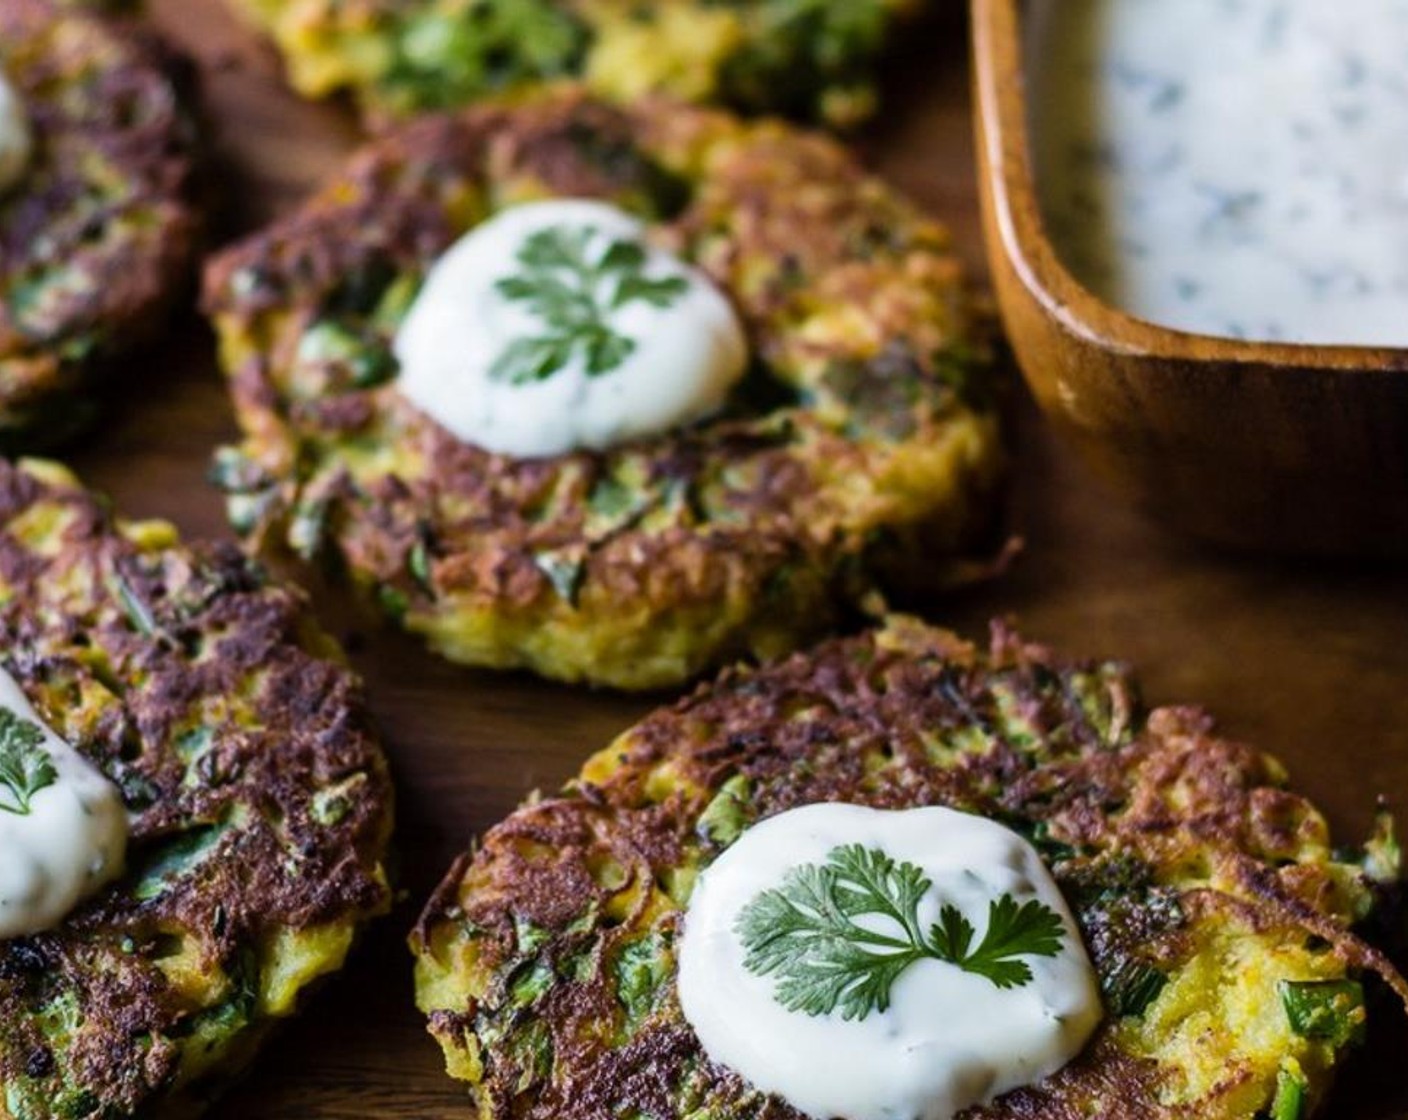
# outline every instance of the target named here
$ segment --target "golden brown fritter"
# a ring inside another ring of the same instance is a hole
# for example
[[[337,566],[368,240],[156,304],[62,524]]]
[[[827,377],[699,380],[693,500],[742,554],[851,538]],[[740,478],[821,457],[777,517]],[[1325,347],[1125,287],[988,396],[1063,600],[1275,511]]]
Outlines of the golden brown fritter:
[[[674,953],[696,876],[753,823],[798,806],[834,800],[892,810],[940,804],[995,819],[1029,838],[1052,870],[1076,916],[1102,984],[1106,1018],[1083,1054],[1052,1078],[963,1114],[972,1120],[1171,1120],[1306,1116],[1323,1097],[1338,1059],[1365,1031],[1362,979],[1371,974],[1408,994],[1389,962],[1352,932],[1381,895],[1377,877],[1397,876],[1396,853],[1386,832],[1363,864],[1333,854],[1324,818],[1288,788],[1279,764],[1249,747],[1215,737],[1208,716],[1192,708],[1143,709],[1124,666],[1063,661],[998,626],[988,655],[948,633],[899,617],[881,629],[755,670],[735,670],[637,724],[590,761],[562,796],[528,802],[458,861],[426,909],[415,934],[419,1001],[454,1077],[467,1081],[478,1115],[488,1120],[605,1120],[622,1117],[798,1120],[798,1113],[708,1060],[679,1008]]]
[[[0,1114],[13,1120],[112,1118],[189,1110],[247,1062],[273,1022],[293,1012],[304,987],[341,966],[359,924],[390,905],[384,861],[392,818],[389,780],[358,681],[311,618],[301,593],[276,584],[233,546],[183,547],[165,522],[116,522],[103,504],[54,464],[29,461],[15,467],[0,461],[0,657],[43,719],[118,786],[131,818],[126,875],[82,904],[51,932],[0,941]]]
[[[634,0],[231,0],[233,6],[274,39],[284,56],[292,85],[307,96],[320,96],[348,88],[372,117],[405,116],[429,109],[462,107],[494,94],[570,78],[580,79],[599,96],[628,103],[648,94],[663,93],[693,102],[718,102],[748,112],[770,111],[844,127],[870,116],[875,106],[874,76],[882,49],[893,29],[922,7],[923,0],[662,0],[644,4]]]
[[[614,109],[575,93],[433,118],[380,138],[300,212],[217,259],[207,272],[206,305],[215,320],[245,443],[218,463],[234,523],[258,544],[335,557],[399,619],[452,659],[628,688],[663,687],[747,652],[776,655],[823,628],[898,568],[938,584],[953,570],[954,557],[989,520],[1000,455],[992,397],[994,373],[982,355],[969,296],[945,232],[863,169],[835,142],[776,123],[748,124],[722,113],[657,101]],[[648,219],[654,239],[707,272],[733,300],[748,333],[755,367],[720,418],[609,451],[530,460],[507,458],[458,441],[399,394],[391,341],[429,267],[465,230],[509,203],[552,196],[604,198]]]
[[[113,358],[152,336],[189,278],[200,223],[196,205],[195,128],[188,107],[192,85],[187,67],[148,35],[116,21],[43,0],[0,0],[0,66],[26,106],[35,140],[34,158],[21,181],[0,197],[0,451],[29,450],[67,437],[93,417],[94,407],[85,390]]]

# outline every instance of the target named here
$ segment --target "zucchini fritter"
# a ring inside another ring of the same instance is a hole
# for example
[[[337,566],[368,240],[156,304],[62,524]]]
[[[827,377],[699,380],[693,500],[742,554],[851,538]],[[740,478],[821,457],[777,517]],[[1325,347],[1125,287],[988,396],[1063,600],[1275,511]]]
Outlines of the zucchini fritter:
[[[1363,865],[1332,854],[1325,819],[1286,787],[1283,769],[1265,754],[1213,736],[1210,718],[1193,708],[1142,709],[1127,669],[1113,663],[1066,663],[996,627],[991,654],[911,620],[893,619],[885,628],[756,670],[736,670],[641,722],[590,761],[563,796],[527,803],[453,867],[413,934],[419,1002],[456,1078],[467,1081],[480,1117],[591,1120],[624,1117],[797,1119],[798,1113],[709,1061],[679,1010],[674,952],[696,876],[751,824],[788,809],[829,800],[892,809],[941,804],[994,819],[1025,835],[1043,855],[1072,907],[1101,980],[1106,1018],[1083,1054],[1055,1076],[963,1114],[978,1119],[1230,1120],[1307,1115],[1329,1087],[1333,1066],[1366,1029],[1361,977],[1375,973],[1404,997],[1408,990],[1386,959],[1352,933],[1398,868],[1387,832]]]
[[[307,96],[321,96],[348,87],[372,116],[404,116],[423,110],[464,106],[492,94],[566,78],[580,78],[599,96],[628,102],[651,93],[664,93],[689,101],[722,103],[747,112],[771,111],[843,127],[869,117],[875,105],[874,70],[892,23],[911,15],[924,0],[664,0],[646,5],[632,0],[231,0],[232,4],[275,40],[284,56],[292,85]]]
[[[0,1115],[15,1120],[63,1120],[188,1111],[247,1062],[272,1023],[294,1011],[302,989],[342,964],[359,924],[390,905],[384,860],[391,821],[389,780],[357,680],[310,617],[301,594],[276,584],[233,546],[183,547],[165,522],[118,522],[62,468],[29,460],[17,467],[0,462],[0,643],[5,665],[43,719],[118,786],[131,819],[126,875],[75,909],[55,930],[0,942]]]
[[[430,119],[380,139],[300,212],[214,261],[205,288],[246,443],[217,462],[235,526],[260,544],[333,555],[396,616],[451,659],[627,688],[667,686],[742,653],[779,654],[836,618],[837,601],[861,598],[880,574],[905,565],[937,581],[988,514],[1000,453],[990,397],[994,374],[977,350],[970,302],[945,232],[864,172],[835,142],[775,124],[745,124],[725,114],[654,101],[619,110],[570,93],[518,107],[488,107]],[[391,340],[431,263],[467,229],[503,205],[548,196],[600,197],[648,218],[657,241],[707,272],[736,303],[757,361],[725,414],[698,426],[600,453],[515,460],[458,441],[399,394]]]
[[[189,276],[200,223],[196,209],[195,128],[187,107],[191,87],[187,68],[151,37],[74,5],[56,5],[46,0],[0,0],[0,66],[23,99],[35,138],[34,157],[23,179],[0,199],[0,453],[32,450],[70,436],[93,416],[93,402],[84,394],[93,373],[156,332]]]

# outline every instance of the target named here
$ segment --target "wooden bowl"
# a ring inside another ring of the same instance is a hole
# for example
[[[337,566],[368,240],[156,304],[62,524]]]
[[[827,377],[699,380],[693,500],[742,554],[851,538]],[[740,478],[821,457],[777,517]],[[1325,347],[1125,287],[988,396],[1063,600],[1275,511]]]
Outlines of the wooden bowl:
[[[1001,314],[1026,379],[1053,424],[1117,490],[1172,526],[1218,542],[1287,552],[1408,555],[1408,350],[1256,343],[1218,339],[1159,327],[1121,312],[1082,287],[1062,265],[1042,226],[1028,141],[1022,33],[1026,5],[1019,0],[972,0],[974,77],[984,231]]]

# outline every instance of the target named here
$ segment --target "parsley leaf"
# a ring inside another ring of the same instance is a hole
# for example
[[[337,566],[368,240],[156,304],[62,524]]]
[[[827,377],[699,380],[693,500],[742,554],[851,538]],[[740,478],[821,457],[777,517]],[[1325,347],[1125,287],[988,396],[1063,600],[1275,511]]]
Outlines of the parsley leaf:
[[[819,1017],[839,1010],[844,1020],[858,1020],[889,1008],[891,988],[907,968],[925,958],[947,962],[991,980],[1000,989],[1023,986],[1034,978],[1020,956],[1056,956],[1065,930],[1058,913],[1035,899],[1020,905],[1008,894],[991,903],[987,930],[976,950],[971,949],[976,930],[955,907],[945,904],[926,937],[918,916],[920,904],[932,885],[917,865],[896,861],[881,850],[855,844],[833,848],[824,863],[801,865],[789,871],[778,888],[763,891],[741,910],[735,927],[745,950],[744,966],[756,975],[777,977],[774,996],[784,1008]]]
[[[490,367],[490,378],[516,385],[542,381],[560,372],[580,353],[589,377],[601,376],[621,366],[636,349],[637,341],[616,331],[607,320],[608,313],[638,301],[657,308],[668,308],[689,289],[684,277],[651,278],[644,275],[646,251],[638,242],[616,239],[593,261],[590,248],[599,231],[593,226],[553,226],[537,231],[527,238],[516,255],[523,272],[497,281],[496,288],[507,300],[525,303],[530,313],[543,322],[545,333],[512,341]]]
[[[44,737],[42,729],[33,722],[18,716],[8,708],[0,707],[0,785],[9,795],[0,793],[0,810],[21,816],[30,815],[32,797],[41,790],[55,783],[58,777],[51,758],[41,747]]]

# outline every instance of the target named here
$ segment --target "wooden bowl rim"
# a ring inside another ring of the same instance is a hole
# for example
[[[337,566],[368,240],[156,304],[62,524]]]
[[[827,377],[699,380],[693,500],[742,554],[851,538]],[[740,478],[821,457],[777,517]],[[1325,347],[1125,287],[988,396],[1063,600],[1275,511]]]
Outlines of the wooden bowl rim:
[[[1160,326],[1134,316],[1106,302],[1078,281],[1060,260],[1042,222],[1029,144],[1022,23],[1025,0],[970,0],[978,143],[985,146],[986,190],[991,197],[994,224],[1002,250],[1018,277],[1048,315],[1085,342],[1122,355],[1188,362],[1400,374],[1408,364],[1408,348],[1256,342],[1220,338]]]

